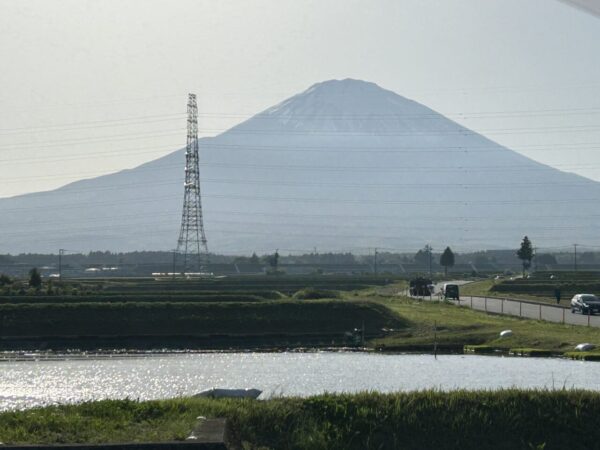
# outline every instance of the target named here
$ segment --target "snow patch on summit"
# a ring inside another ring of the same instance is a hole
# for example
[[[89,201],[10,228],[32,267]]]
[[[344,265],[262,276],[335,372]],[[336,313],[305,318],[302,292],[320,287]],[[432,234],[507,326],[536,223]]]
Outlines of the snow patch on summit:
[[[291,131],[310,133],[333,132],[346,132],[352,134],[361,134],[366,133],[377,134],[388,133],[446,131],[452,130],[459,131],[464,130],[461,126],[447,119],[434,111],[414,101],[382,88],[374,83],[351,79],[325,81],[315,84],[306,90],[254,116],[247,121],[233,128],[230,132],[237,133],[287,133]]]

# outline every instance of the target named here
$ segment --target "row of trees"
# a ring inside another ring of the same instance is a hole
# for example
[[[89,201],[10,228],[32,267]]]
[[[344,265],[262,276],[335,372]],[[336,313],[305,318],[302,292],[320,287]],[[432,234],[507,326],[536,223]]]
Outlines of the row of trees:
[[[523,269],[523,275],[531,267],[531,263],[534,256],[534,250],[530,239],[526,235],[522,241],[519,249],[516,254],[518,258],[522,261]],[[450,247],[446,247],[443,253],[441,254],[439,264],[444,267],[445,276],[447,276],[448,268],[453,267],[455,263],[455,256]],[[415,256],[415,261],[421,263],[425,264],[431,261],[432,255],[431,256],[432,248],[428,245],[423,249],[419,250]]]
[[[518,258],[522,261],[523,271],[523,277],[526,271],[531,267],[531,263],[534,256],[534,250],[531,241],[528,236],[524,236],[519,249],[516,254]],[[445,276],[446,275],[448,268],[454,266],[455,262],[455,256],[450,247],[446,247],[440,258],[440,265],[444,267]],[[431,248],[425,248],[431,252]]]
[[[42,288],[42,279],[41,274],[37,268],[32,268],[29,272],[29,279],[28,283],[31,288],[38,289]],[[0,274],[0,287],[9,286],[13,284],[15,280],[9,276],[5,274]]]
[[[455,266],[455,256],[453,252],[450,247],[446,247],[446,248],[440,257],[439,264],[444,267],[445,276],[447,274],[448,268]],[[414,257],[414,261],[420,264],[425,265],[432,263],[432,250],[431,246],[427,245],[422,249],[418,250]]]

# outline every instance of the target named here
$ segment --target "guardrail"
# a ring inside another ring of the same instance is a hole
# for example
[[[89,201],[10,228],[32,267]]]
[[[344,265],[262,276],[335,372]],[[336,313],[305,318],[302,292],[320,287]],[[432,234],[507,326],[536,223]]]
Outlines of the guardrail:
[[[577,314],[572,313],[570,307],[566,307],[558,305],[552,305],[529,301],[524,300],[512,299],[504,297],[483,297],[467,296],[462,298],[460,302],[461,306],[467,306],[473,309],[483,311],[490,313],[506,315],[565,324],[595,327],[600,327],[600,316]]]
[[[570,307],[546,304],[537,302],[501,297],[486,296],[482,297],[476,296],[461,296],[461,300],[457,302],[458,306],[466,307],[492,314],[498,314],[565,324],[600,328],[600,316],[577,314],[572,313]],[[416,298],[433,301],[441,300],[439,293],[434,295]]]

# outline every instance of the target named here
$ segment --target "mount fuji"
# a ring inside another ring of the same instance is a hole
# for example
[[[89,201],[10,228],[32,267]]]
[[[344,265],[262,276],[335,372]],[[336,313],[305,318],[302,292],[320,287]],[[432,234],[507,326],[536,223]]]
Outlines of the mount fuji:
[[[436,249],[449,245],[454,249],[515,248],[526,234],[539,246],[553,246],[595,241],[599,229],[589,211],[594,200],[600,197],[600,183],[532,161],[450,120],[423,105],[368,82],[350,79],[325,81],[262,112],[215,137],[200,139],[201,182],[204,222],[210,251],[217,253],[259,253],[279,250],[364,252],[375,247],[401,251],[418,249],[428,242]],[[177,241],[183,196],[184,148],[129,170],[72,183],[55,190],[0,199],[0,253],[55,252],[58,248],[119,251],[172,249]]]

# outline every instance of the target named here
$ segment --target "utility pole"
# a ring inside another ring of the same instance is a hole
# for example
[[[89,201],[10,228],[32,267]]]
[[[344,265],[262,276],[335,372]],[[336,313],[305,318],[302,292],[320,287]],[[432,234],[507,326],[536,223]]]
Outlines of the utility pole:
[[[64,255],[65,249],[59,249],[58,260],[59,281],[60,282],[62,282],[62,256]]]
[[[574,271],[577,272],[577,248],[578,244],[573,244],[574,248]]]
[[[172,273],[171,273],[173,281],[176,277],[176,271],[177,253],[177,249],[175,249],[171,252],[173,253],[172,269]]]
[[[378,254],[377,248],[375,248],[374,253],[374,272],[376,276],[378,273],[378,268],[377,264],[378,264],[377,258]]]
[[[429,244],[427,247],[428,248],[429,256],[429,276],[431,279],[432,275],[432,248]]]
[[[537,262],[537,247],[534,247],[533,250],[533,263],[534,271],[537,271],[538,267]]]

